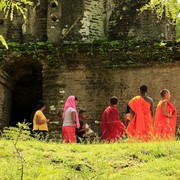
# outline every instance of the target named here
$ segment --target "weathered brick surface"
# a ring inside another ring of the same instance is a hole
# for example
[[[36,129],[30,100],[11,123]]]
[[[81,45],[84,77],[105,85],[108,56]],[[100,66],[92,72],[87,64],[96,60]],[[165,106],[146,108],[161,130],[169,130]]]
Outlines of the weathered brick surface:
[[[60,133],[62,122],[62,111],[66,98],[71,95],[74,95],[78,97],[78,108],[83,108],[87,110],[87,119],[93,128],[97,133],[99,130],[99,125],[95,124],[95,121],[100,121],[103,110],[108,106],[110,97],[116,95],[119,99],[119,110],[121,119],[123,119],[127,103],[128,103],[131,98],[138,94],[139,85],[146,84],[149,86],[149,95],[153,98],[156,106],[160,98],[159,91],[164,88],[167,88],[171,91],[172,97],[171,101],[176,107],[178,111],[178,122],[180,125],[180,103],[179,105],[180,97],[179,93],[180,91],[180,62],[162,63],[132,65],[122,66],[115,63],[112,65],[107,65],[107,59],[103,59],[100,55],[89,56],[85,53],[81,53],[77,55],[70,57],[65,60],[57,57],[61,65],[55,69],[44,64],[44,68],[42,73],[43,79],[43,96],[47,104],[46,116],[55,124],[50,124],[50,131],[57,135]],[[10,124],[11,106],[12,101],[11,99],[13,83],[12,79],[5,73],[1,72],[0,75],[0,121],[6,125]],[[14,77],[23,79],[21,86],[21,90],[16,89],[20,96],[17,96],[21,102],[21,94],[24,98],[27,92],[27,99],[23,99],[32,104],[32,98],[36,90],[33,86],[29,86],[29,89],[23,90],[28,82],[25,81],[28,79],[29,83],[33,85],[34,79],[26,78],[25,74],[36,67],[39,73],[39,62],[35,62],[32,67],[28,61],[24,62],[22,61],[17,67],[13,64],[13,69],[11,73]],[[33,70],[30,74],[35,75]],[[21,77],[19,72],[23,72]],[[108,64],[111,59],[111,55],[110,58]]]
[[[157,23],[157,19],[155,13],[149,12],[150,11],[139,14],[137,10],[150,0],[142,0],[142,2],[136,2],[133,0],[124,1],[114,0],[67,0],[69,1],[61,0],[33,0],[34,5],[28,8],[26,15],[27,18],[25,22],[19,12],[15,13],[13,21],[4,20],[1,14],[0,17],[0,21],[5,21],[4,24],[0,23],[0,32],[8,39],[20,42],[35,41],[49,41],[56,44],[60,43],[62,40],[67,41],[84,41],[88,42],[94,40],[111,39],[115,40],[120,39],[146,39],[175,40],[175,28],[166,18],[162,18],[162,20]],[[52,5],[53,2],[57,5]]]
[[[112,14],[109,21],[109,38],[112,39],[125,39],[129,38],[144,39],[153,39],[158,40],[156,39],[163,40],[167,39],[170,40],[174,40],[176,35],[175,30],[175,26],[173,26],[168,23],[168,19],[164,17],[160,21],[158,20],[155,12],[149,11],[144,11],[143,13],[138,11],[137,10],[144,6],[149,1],[147,0],[142,0],[142,1],[138,3],[132,0],[126,1],[117,1],[119,0],[115,1],[115,7],[112,11]]]
[[[177,107],[178,112],[180,112],[180,104],[178,103],[180,100],[179,92],[180,92],[180,63],[160,64],[156,64],[149,66],[140,66],[121,68],[123,67],[112,68],[108,68],[104,66],[100,63],[93,62],[89,59],[84,60],[84,62],[73,66],[63,65],[57,70],[47,69],[43,71],[44,77],[44,97],[48,103],[48,106],[52,106],[56,108],[49,115],[53,121],[58,121],[62,123],[61,113],[66,98],[70,95],[76,95],[78,98],[78,107],[87,109],[88,115],[88,120],[94,129],[99,130],[99,125],[95,125],[95,121],[100,121],[102,113],[104,109],[109,103],[109,98],[113,95],[118,96],[119,100],[119,108],[121,119],[123,119],[126,107],[126,105],[132,97],[138,94],[138,89],[140,85],[145,84],[149,85],[149,94],[154,100],[156,106],[160,98],[159,91],[164,88],[168,88],[171,92],[172,96],[171,102]],[[180,114],[178,114],[178,120],[180,124]],[[56,127],[60,128],[57,124]]]
[[[12,78],[11,78],[5,73],[0,71],[0,128],[4,126],[8,126],[10,122],[11,118],[11,110],[12,98],[11,100],[12,96],[12,91],[13,83]]]

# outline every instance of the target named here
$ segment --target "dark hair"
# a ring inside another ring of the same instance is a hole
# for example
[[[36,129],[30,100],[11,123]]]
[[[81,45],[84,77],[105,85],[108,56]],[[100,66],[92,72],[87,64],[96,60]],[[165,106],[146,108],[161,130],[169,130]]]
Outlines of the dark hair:
[[[79,110],[79,115],[81,115],[81,114],[86,112],[86,110],[82,109]]]
[[[118,98],[116,96],[112,96],[114,97],[111,97],[110,102],[113,106],[114,105],[118,103]]]
[[[130,113],[131,108],[130,107],[128,104],[126,108],[126,113]]]
[[[46,102],[42,100],[39,100],[37,103],[36,107],[33,112],[31,116],[31,122],[33,122],[34,114],[35,114],[37,110],[39,110],[46,105]]]
[[[166,93],[170,93],[171,92],[167,89],[164,89],[160,91],[161,98],[162,97],[164,97]]]
[[[42,100],[40,100],[37,102],[36,111],[39,110],[46,105],[46,102]]]
[[[142,93],[146,93],[148,89],[147,85],[142,85],[141,87],[140,85],[140,90]]]
[[[79,99],[75,96],[73,97],[75,97],[75,101]]]

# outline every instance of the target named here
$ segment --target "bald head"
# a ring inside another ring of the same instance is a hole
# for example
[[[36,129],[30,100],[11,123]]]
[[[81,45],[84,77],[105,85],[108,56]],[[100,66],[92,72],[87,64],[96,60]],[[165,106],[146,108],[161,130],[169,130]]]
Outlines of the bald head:
[[[160,91],[160,94],[163,99],[166,95],[166,94],[170,94],[170,91],[168,89],[164,89]]]

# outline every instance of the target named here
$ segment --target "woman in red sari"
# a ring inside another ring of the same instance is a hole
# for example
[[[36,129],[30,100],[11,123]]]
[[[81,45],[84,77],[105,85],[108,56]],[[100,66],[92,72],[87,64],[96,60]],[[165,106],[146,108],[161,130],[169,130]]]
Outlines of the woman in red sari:
[[[120,121],[120,117],[119,116],[117,107],[118,101],[117,97],[113,96],[110,100],[110,106],[105,109],[103,113],[100,126],[101,132],[101,138],[103,141],[110,142],[114,142],[120,140],[123,135],[125,132],[125,128],[124,124]]]
[[[78,115],[76,108],[76,102],[77,98],[74,96],[69,96],[66,101],[64,108],[63,117],[63,123],[62,132],[63,140],[67,143],[76,143],[76,138],[75,129],[80,127],[80,125]]]
[[[176,108],[169,102],[170,98],[170,91],[166,89],[164,89],[160,92],[162,99],[158,104],[156,110],[154,127],[153,132],[153,134],[156,140],[173,140],[175,137],[176,125],[176,121],[177,115]]]

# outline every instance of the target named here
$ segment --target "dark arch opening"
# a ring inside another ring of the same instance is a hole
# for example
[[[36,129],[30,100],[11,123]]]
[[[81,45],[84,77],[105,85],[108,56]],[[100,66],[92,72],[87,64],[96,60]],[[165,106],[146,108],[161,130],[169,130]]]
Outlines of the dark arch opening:
[[[6,65],[6,71],[14,80],[14,85],[12,94],[12,98],[11,117],[10,126],[16,126],[17,123],[26,120],[26,122],[32,123],[31,120],[32,112],[34,111],[37,101],[43,97],[43,89],[42,68],[42,63],[32,60],[21,60],[14,62],[10,65]]]

